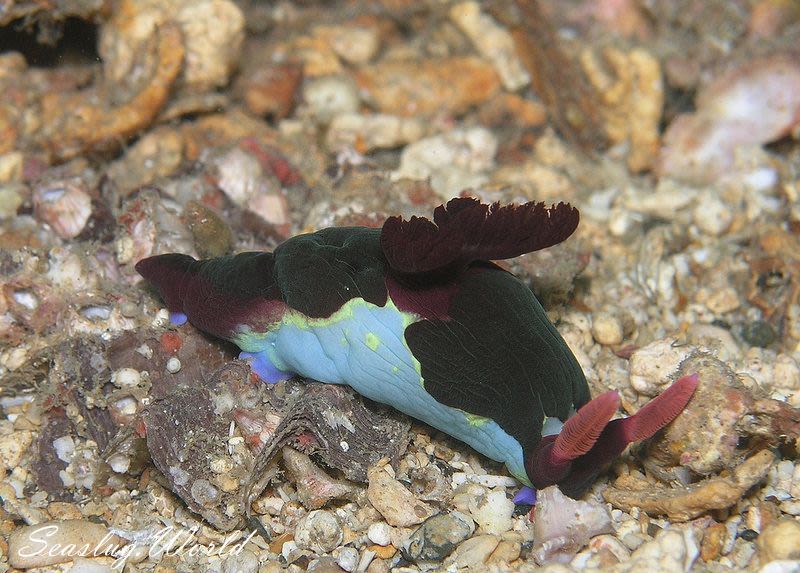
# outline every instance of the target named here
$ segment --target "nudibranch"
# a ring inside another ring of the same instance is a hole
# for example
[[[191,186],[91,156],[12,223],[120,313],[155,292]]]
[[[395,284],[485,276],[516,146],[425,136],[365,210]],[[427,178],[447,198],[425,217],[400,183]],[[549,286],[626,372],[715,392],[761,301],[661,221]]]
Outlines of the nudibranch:
[[[515,205],[483,204],[476,199],[457,198],[435,209],[433,219],[389,217],[381,228],[335,227],[293,237],[271,252],[252,252],[200,261],[183,254],[158,255],[139,261],[135,269],[159,290],[175,325],[188,321],[201,330],[235,343],[260,377],[269,384],[296,375],[331,384],[346,384],[367,398],[393,407],[462,441],[489,458],[504,463],[511,474],[526,485],[540,488],[557,483],[567,495],[580,496],[600,472],[631,443],[649,437],[680,413],[694,392],[697,377],[682,378],[630,418],[612,420],[620,405],[620,396],[612,390],[593,399],[580,365],[529,288],[515,276],[490,261],[515,257],[560,243],[571,235],[579,223],[578,210],[564,203],[549,207],[537,202]]]

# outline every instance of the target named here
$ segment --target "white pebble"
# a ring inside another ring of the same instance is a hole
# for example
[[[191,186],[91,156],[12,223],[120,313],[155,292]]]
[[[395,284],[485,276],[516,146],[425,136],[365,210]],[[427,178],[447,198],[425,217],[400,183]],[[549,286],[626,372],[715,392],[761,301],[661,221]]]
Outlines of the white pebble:
[[[138,402],[131,396],[127,396],[113,403],[112,406],[116,413],[123,416],[131,416],[135,415],[138,409]]]
[[[777,560],[769,563],[757,571],[759,573],[800,573],[800,563],[796,560]]]
[[[665,338],[653,342],[635,351],[632,355],[629,364],[631,385],[637,392],[646,396],[657,396],[663,387],[671,383],[673,375],[677,370],[681,362],[693,351],[693,347],[689,345],[677,345],[675,339]]]
[[[336,560],[337,564],[346,572],[351,573],[356,570],[359,560],[359,552],[353,547],[346,546],[337,549],[336,553],[338,553]]]
[[[29,290],[20,290],[13,293],[13,299],[19,304],[28,310],[34,311],[39,305],[39,301],[37,297]]]
[[[377,545],[386,546],[390,544],[391,538],[391,529],[389,525],[384,522],[377,522],[370,525],[368,529],[367,535],[371,542]]]
[[[709,193],[701,196],[693,212],[693,218],[694,222],[700,230],[706,234],[713,236],[719,236],[726,232],[730,226],[733,220],[733,211],[714,194]]]
[[[332,512],[321,510],[315,510],[302,517],[295,528],[295,541],[300,549],[308,549],[318,554],[323,554],[331,552],[343,542],[343,532],[338,519]]]
[[[419,180],[429,179],[431,186],[438,195],[449,198],[469,187],[478,187],[487,181],[486,172],[496,164],[494,159],[498,144],[497,139],[491,131],[481,127],[475,127],[466,129],[455,129],[446,133],[422,139],[405,147],[402,152],[399,168],[390,175],[394,181],[405,178]]]
[[[238,553],[232,554],[223,562],[222,573],[256,573],[259,568],[259,558],[251,551],[246,549]]]
[[[114,472],[119,473],[126,473],[130,467],[130,463],[131,461],[129,457],[125,455],[120,453],[116,453],[109,457],[107,461],[108,464]]]
[[[784,354],[779,354],[775,361],[773,372],[775,387],[795,391],[800,390],[800,367],[795,359],[788,355]]]
[[[75,561],[71,568],[69,569],[70,573],[113,573],[114,571],[111,566],[96,561],[96,560],[79,557]]]
[[[350,64],[361,65],[368,63],[376,54],[380,47],[380,35],[377,27],[348,26],[337,26],[324,29],[323,35],[327,35],[331,46],[338,56]]]
[[[140,372],[132,368],[120,368],[112,373],[111,382],[118,387],[135,387],[141,382],[141,376]]]
[[[53,442],[53,447],[58,458],[63,461],[70,463],[75,449],[75,444],[73,438],[68,435],[57,438]]]
[[[180,371],[182,366],[180,360],[176,357],[171,357],[167,362],[166,367],[169,372],[174,374]]]
[[[338,151],[357,147],[365,152],[389,148],[401,147],[418,140],[425,135],[427,127],[423,121],[417,118],[407,118],[384,114],[345,113],[338,115],[332,119],[326,137],[326,144],[329,149]]]
[[[740,307],[740,302],[737,290],[732,287],[725,287],[711,292],[706,301],[706,305],[711,312],[718,316],[735,310]]]
[[[312,114],[319,123],[328,124],[335,116],[346,113],[352,113],[357,111],[359,107],[359,97],[357,88],[353,82],[345,76],[333,75],[308,80],[305,84],[303,91],[303,98]]]
[[[513,521],[512,517],[515,506],[513,502],[507,498],[504,491],[486,491],[485,495],[481,495],[470,500],[468,504],[468,508],[469,514],[479,526],[484,533],[495,534],[501,534],[510,530],[513,526]]]
[[[620,344],[623,339],[623,328],[619,319],[609,313],[603,312],[599,312],[593,317],[592,328],[592,334],[595,340],[600,344],[606,346],[612,346]]]

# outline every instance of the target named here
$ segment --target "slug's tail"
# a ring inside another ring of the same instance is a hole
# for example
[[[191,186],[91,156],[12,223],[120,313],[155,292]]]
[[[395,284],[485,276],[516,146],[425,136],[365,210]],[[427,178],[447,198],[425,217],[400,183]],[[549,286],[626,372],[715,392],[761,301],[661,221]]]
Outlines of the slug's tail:
[[[274,258],[272,253],[251,252],[199,261],[182,254],[167,254],[150,257],[139,261],[135,268],[143,277],[156,287],[171,314],[170,319],[176,325],[189,320],[195,326],[211,334],[230,340],[244,327],[257,332],[262,332],[283,313],[285,307],[273,276]]]
[[[184,295],[188,284],[197,272],[198,262],[193,257],[182,254],[164,254],[143,259],[136,263],[135,268],[138,273],[157,289],[171,314],[173,322],[178,323],[185,321],[184,306]]]
[[[402,274],[427,273],[440,270],[459,270],[474,261],[507,259],[554,245],[568,238],[579,224],[579,211],[565,202],[548,208],[541,202],[531,202],[520,205],[500,206],[499,202],[488,206],[473,198],[455,198],[435,209],[432,221],[423,217],[412,217],[407,221],[397,216],[388,218],[383,226],[380,239],[382,249],[391,269]]]

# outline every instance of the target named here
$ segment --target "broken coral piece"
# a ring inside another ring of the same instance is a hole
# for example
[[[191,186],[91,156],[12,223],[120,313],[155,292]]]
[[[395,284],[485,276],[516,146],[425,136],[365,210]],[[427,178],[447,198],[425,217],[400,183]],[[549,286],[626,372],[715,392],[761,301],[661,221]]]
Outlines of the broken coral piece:
[[[123,141],[148,126],[165,104],[170,94],[170,89],[182,68],[184,56],[184,46],[180,31],[175,25],[168,24],[159,28],[150,46],[137,54],[137,64],[153,71],[146,84],[125,103],[114,107],[111,94],[115,86],[93,87],[85,91],[63,93],[55,92],[45,94],[41,99],[42,119],[42,129],[34,135],[36,144],[47,151],[54,159],[65,160],[90,150],[100,150],[117,146]]]
[[[631,511],[636,507],[653,516],[664,516],[673,521],[688,521],[709,511],[729,508],[741,500],[748,490],[765,479],[775,459],[771,451],[762,450],[743,462],[726,475],[711,477],[692,485],[674,488],[658,487],[651,481],[629,475],[620,477],[614,484],[603,492],[604,498],[613,505],[626,511]]]
[[[737,150],[757,148],[787,135],[797,128],[800,117],[800,64],[791,55],[779,53],[754,59],[734,66],[717,77],[699,93],[696,103],[697,112],[677,116],[668,127],[664,135],[658,169],[660,174],[696,184],[709,184],[730,173]]]
[[[231,0],[176,0],[169,2],[160,2],[156,0],[123,0],[116,5],[109,19],[101,26],[98,50],[104,63],[104,74],[109,81],[116,83],[124,82],[136,73],[138,55],[152,39],[168,27],[173,28],[182,40],[186,55],[184,63],[180,70],[179,85],[185,91],[197,93],[225,86],[240,57],[245,31],[245,18],[239,7]]]
[[[639,48],[626,52],[609,46],[602,52],[602,58],[613,74],[607,73],[595,52],[586,49],[581,56],[581,63],[588,79],[598,94],[602,126],[611,144],[628,143],[627,164],[632,173],[648,170],[655,166],[660,148],[660,125],[664,100],[664,88],[659,60],[646,50]]]
[[[580,550],[588,544],[591,538],[601,534],[613,532],[611,515],[605,506],[596,502],[575,500],[566,497],[557,486],[551,486],[537,492],[537,502],[532,512],[534,538],[533,555],[539,564],[550,562],[568,563]]]

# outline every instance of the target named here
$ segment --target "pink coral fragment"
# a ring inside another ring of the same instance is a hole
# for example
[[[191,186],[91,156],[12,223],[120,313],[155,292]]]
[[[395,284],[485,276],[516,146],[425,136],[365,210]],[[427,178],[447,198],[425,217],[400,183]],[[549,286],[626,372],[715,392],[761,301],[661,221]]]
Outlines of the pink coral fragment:
[[[710,183],[722,177],[733,166],[736,148],[757,147],[785,136],[800,124],[800,62],[786,54],[777,54],[755,59],[732,68],[718,77],[701,91],[697,98],[695,113],[679,115],[668,128],[664,136],[659,162],[659,174],[695,183]]]

